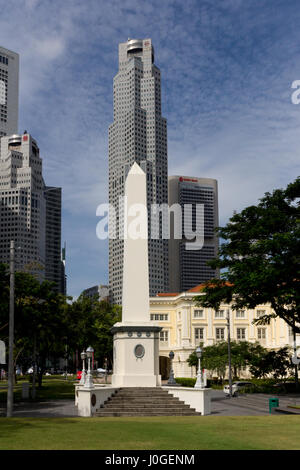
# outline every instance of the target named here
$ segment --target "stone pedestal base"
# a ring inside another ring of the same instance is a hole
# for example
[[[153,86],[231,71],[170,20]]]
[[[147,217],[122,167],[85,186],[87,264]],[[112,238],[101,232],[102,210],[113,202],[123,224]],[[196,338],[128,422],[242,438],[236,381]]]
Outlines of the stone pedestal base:
[[[91,389],[87,389],[82,386],[77,386],[76,390],[76,394],[75,403],[78,408],[78,416],[83,417],[91,417],[100,407],[106,400],[114,394],[117,389],[109,386],[103,386],[99,385]]]
[[[211,414],[211,389],[208,388],[198,389],[186,387],[179,388],[166,386],[162,387],[175,397],[177,397],[185,403],[189,405],[202,415],[206,415]]]
[[[112,379],[112,387],[156,387],[161,385],[161,377],[159,374],[159,333],[162,328],[154,325],[149,322],[140,324],[118,323],[111,330],[114,335],[114,363]]]

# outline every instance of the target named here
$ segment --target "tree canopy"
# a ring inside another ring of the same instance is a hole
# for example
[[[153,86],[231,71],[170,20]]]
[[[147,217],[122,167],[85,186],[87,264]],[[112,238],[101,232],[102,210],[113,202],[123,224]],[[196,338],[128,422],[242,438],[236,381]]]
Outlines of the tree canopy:
[[[258,363],[259,359],[264,355],[265,349],[258,343],[252,343],[245,341],[238,342],[234,341],[230,341],[231,355],[231,364],[235,376],[237,376],[242,367],[248,366],[254,363]],[[228,365],[228,343],[225,341],[221,341],[212,345],[204,347],[202,355],[201,364],[202,367],[216,373],[222,380],[225,376]],[[189,357],[187,361],[190,366],[198,366],[198,361],[195,350]]]
[[[218,256],[207,264],[221,270],[221,279],[212,279],[204,285],[203,291],[205,295],[197,296],[195,299],[199,305],[218,309],[221,302],[232,303],[232,309],[253,308],[261,304],[270,304],[276,315],[285,320],[296,332],[300,333],[299,287],[300,283],[299,263],[300,257],[300,215],[299,211],[300,177],[283,189],[277,189],[270,193],[266,193],[257,205],[250,206],[232,216],[227,226],[217,228],[217,232],[220,238],[224,240],[220,247]],[[261,323],[270,321],[270,318],[263,317],[255,321]]]
[[[39,384],[49,360],[55,363],[59,358],[72,357],[75,353],[79,353],[90,345],[95,349],[94,358],[102,366],[106,357],[109,367],[112,363],[113,338],[110,329],[121,318],[121,307],[111,305],[107,302],[99,302],[98,299],[81,296],[75,301],[55,292],[53,283],[46,281],[41,283],[30,274],[16,271],[15,277],[14,363],[26,367],[33,365],[33,356],[35,355],[39,373]],[[8,267],[0,263],[0,338],[8,344],[9,324],[9,282]],[[81,362],[77,365],[81,368]]]

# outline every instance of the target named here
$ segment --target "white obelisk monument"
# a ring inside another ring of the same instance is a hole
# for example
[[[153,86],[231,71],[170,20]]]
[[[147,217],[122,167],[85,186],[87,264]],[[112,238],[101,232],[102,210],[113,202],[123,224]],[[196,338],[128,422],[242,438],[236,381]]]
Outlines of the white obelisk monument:
[[[149,280],[148,257],[148,231],[146,179],[146,175],[137,163],[133,163],[125,182],[124,219],[124,254],[123,279],[122,322],[115,324],[111,331],[114,335],[114,361],[112,381],[112,387],[155,387],[161,385],[161,377],[159,373],[159,333],[161,327],[156,326],[150,321],[149,306]]]

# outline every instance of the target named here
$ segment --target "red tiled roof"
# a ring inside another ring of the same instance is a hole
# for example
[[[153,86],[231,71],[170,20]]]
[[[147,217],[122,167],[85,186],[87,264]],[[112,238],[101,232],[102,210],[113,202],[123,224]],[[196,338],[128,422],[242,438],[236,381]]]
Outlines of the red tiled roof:
[[[180,294],[178,293],[159,293],[156,295],[160,297],[169,296],[176,296]]]
[[[210,286],[210,284],[208,283],[202,283],[192,288],[185,292],[193,293],[196,292],[201,292],[206,286]],[[159,293],[156,295],[160,297],[169,296],[176,296],[181,294],[179,293]],[[225,286],[226,285],[230,286],[233,285],[228,282],[225,282]]]

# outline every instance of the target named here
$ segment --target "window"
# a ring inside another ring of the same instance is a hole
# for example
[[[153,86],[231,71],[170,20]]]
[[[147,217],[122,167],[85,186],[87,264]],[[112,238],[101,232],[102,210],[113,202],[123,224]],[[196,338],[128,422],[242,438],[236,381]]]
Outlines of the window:
[[[259,318],[267,313],[266,312],[265,310],[257,310],[256,313],[257,318]]]
[[[258,339],[261,340],[265,340],[266,338],[266,328],[258,328],[257,331]]]
[[[177,332],[177,345],[180,346],[181,344],[181,329],[178,329]]]
[[[246,338],[246,328],[237,328],[237,339],[240,340],[245,340]]]
[[[203,310],[202,310],[196,309],[198,310],[194,310],[194,318],[203,318]]]
[[[216,311],[215,314],[215,318],[224,318],[224,310],[218,310],[220,311]]]
[[[243,310],[237,310],[236,313],[236,318],[245,318],[245,311]]]
[[[160,342],[164,342],[167,343],[168,341],[168,331],[164,330],[160,332]]]
[[[151,320],[158,321],[168,321],[168,314],[151,314]]]
[[[204,328],[195,328],[195,343],[200,343],[198,342],[204,339]]]
[[[216,339],[219,340],[224,340],[225,336],[225,329],[223,328],[216,328]]]

